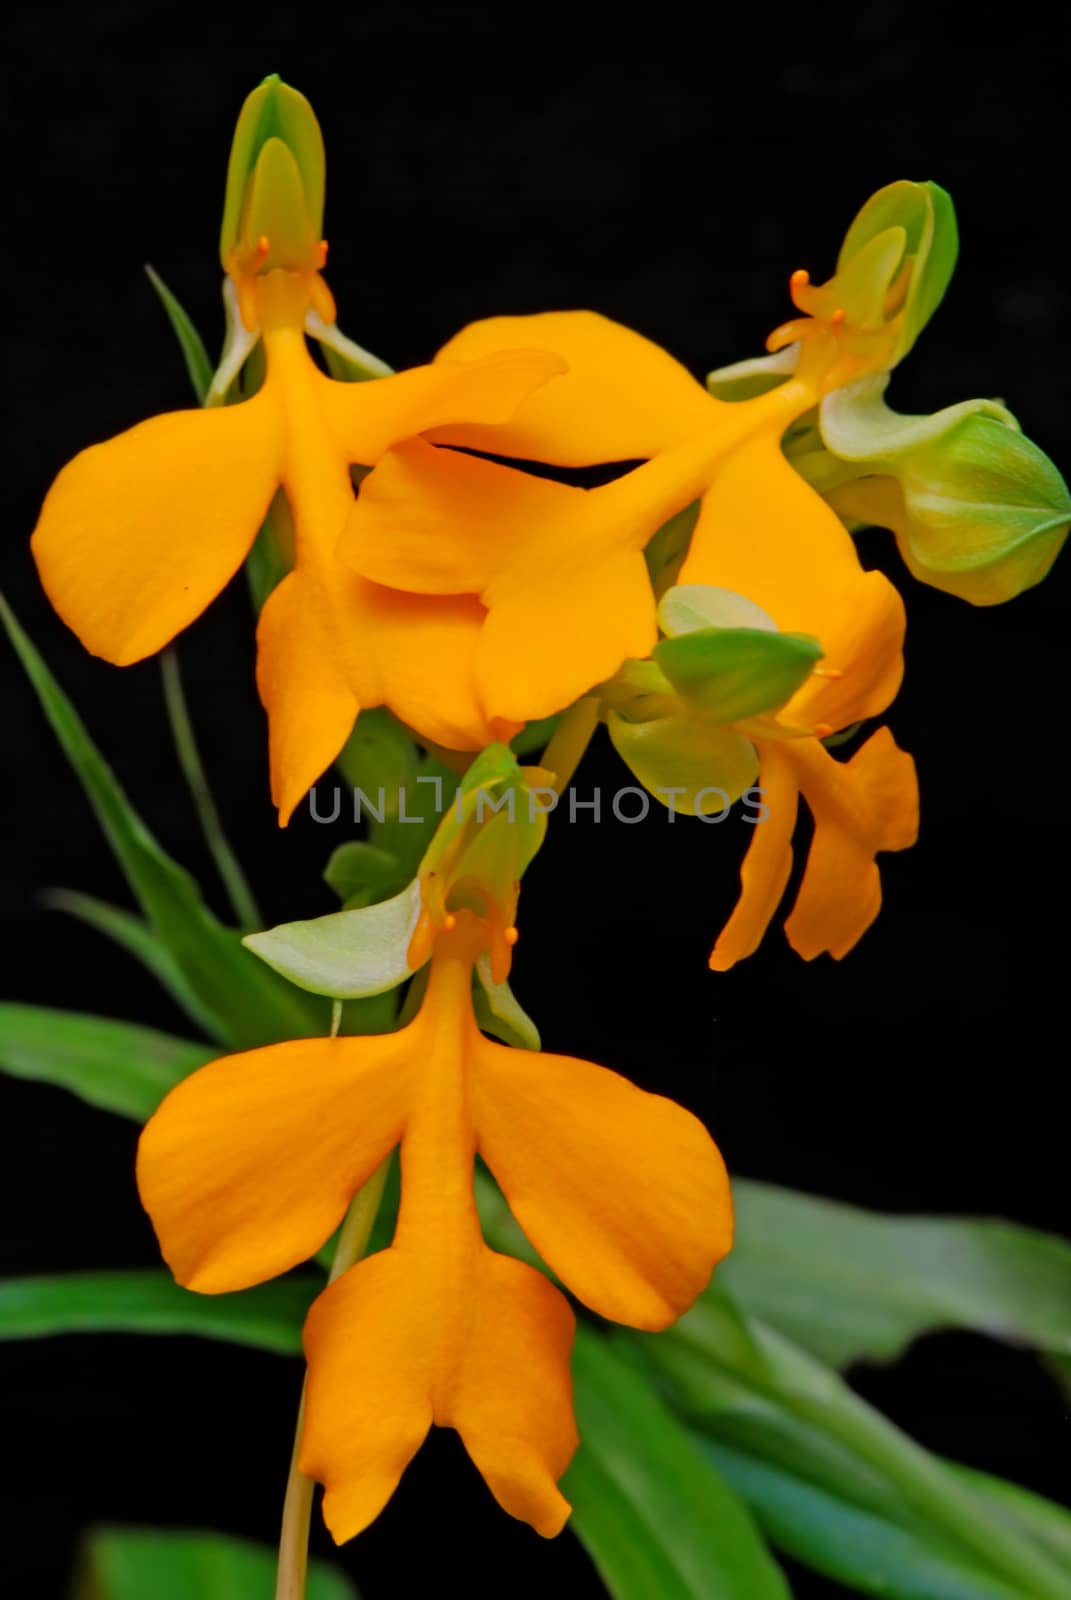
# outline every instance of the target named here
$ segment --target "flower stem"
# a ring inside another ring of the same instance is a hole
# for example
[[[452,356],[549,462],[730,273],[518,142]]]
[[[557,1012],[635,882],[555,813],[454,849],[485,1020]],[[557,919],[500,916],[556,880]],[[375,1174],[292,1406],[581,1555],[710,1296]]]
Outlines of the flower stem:
[[[539,764],[555,775],[554,788],[560,795],[570,782],[598,725],[601,702],[597,696],[586,696],[574,704],[564,715],[549,742]]]
[[[248,930],[261,927],[261,916],[245,876],[224,832],[199,754],[184,694],[177,655],[173,648],[167,648],[160,658],[165,703],[176,752],[196,809],[205,839],[240,925]]]
[[[300,1471],[299,1460],[305,1411],[305,1387],[303,1383],[283,1511],[280,1539],[275,1600],[305,1600],[308,1557],[308,1543],[315,1482]],[[382,1197],[390,1162],[389,1154],[354,1197],[341,1227],[328,1277],[329,1285],[361,1258],[366,1250]]]

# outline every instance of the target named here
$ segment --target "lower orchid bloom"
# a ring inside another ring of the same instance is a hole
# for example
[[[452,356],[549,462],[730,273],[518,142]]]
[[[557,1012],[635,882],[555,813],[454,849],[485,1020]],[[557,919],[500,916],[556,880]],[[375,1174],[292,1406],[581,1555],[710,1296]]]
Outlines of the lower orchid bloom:
[[[487,958],[501,982],[513,947],[517,878],[541,838],[542,819],[480,818],[478,805],[444,820],[414,883],[394,901],[276,930],[247,941],[268,961],[313,987],[327,950],[350,951],[347,994],[388,987],[431,953],[427,989],[415,1019],[395,1034],[289,1042],[216,1060],[173,1089],[142,1134],[138,1162],[139,1189],[176,1278],[191,1289],[216,1294],[261,1282],[311,1257],[340,1223],[351,1199],[397,1145],[401,1154],[401,1203],[391,1246],[343,1272],[313,1305],[304,1332],[309,1371],[300,1467],[325,1484],[324,1517],[337,1541],[353,1537],[377,1516],[432,1424],[454,1427],[502,1507],[548,1537],[560,1531],[570,1509],[557,1484],[577,1445],[569,1368],[574,1319],[565,1297],[537,1270],[484,1245],[473,1193],[473,1160],[485,1160],[533,1247],[583,1305],[637,1329],[663,1329],[691,1305],[731,1243],[731,1210],[724,1164],[701,1123],[680,1107],[588,1062],[497,1044],[479,1031],[472,986]],[[529,793],[508,753],[494,747],[480,757],[465,790]],[[384,933],[390,927],[399,955],[391,971]]]
[[[506,420],[530,391],[564,368],[560,358],[529,350],[425,367],[369,382],[343,383],[326,377],[310,357],[305,335],[339,344],[333,300],[320,274],[327,247],[311,229],[308,169],[320,131],[303,97],[272,80],[250,97],[236,133],[222,247],[232,334],[213,398],[219,400],[254,346],[262,340],[267,369],[259,392],[240,403],[169,413],[84,451],[62,470],[46,498],[31,544],[42,582],[55,609],[94,655],[124,666],[157,652],[202,613],[241,566],[278,490],[286,495],[294,531],[293,568],[266,600],[258,628],[257,684],[269,718],[272,793],[282,821],[343,747],[359,709],[386,704],[423,737],[446,747],[474,750],[496,737],[476,698],[473,659],[484,610],[473,593],[424,598],[385,588],[336,559],[336,542],[354,502],[351,465],[370,466],[393,445],[454,420],[492,424]],[[262,137],[272,114],[290,138]],[[261,145],[247,150],[252,127],[261,127]]]

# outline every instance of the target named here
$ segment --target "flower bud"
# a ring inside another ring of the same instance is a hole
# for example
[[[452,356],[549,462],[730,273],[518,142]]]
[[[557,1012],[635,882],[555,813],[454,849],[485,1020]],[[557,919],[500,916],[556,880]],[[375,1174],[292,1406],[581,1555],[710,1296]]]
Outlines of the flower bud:
[[[264,272],[279,268],[290,271],[318,270],[323,264],[322,228],[325,181],[324,143],[314,112],[306,98],[273,74],[248,96],[239,115],[230,155],[219,251],[225,271],[234,275]]]

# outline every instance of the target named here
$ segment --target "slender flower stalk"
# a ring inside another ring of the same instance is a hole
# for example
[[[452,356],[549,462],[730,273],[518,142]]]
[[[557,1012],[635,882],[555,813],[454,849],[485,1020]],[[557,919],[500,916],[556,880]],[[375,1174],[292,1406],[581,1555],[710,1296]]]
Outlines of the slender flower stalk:
[[[254,929],[262,925],[262,918],[245,875],[225,833],[201,760],[183,687],[180,667],[176,650],[170,646],[161,656],[161,673],[166,707],[175,749],[201,824],[203,834],[240,926],[245,929]]]
[[[307,1378],[303,1380],[290,1467],[285,1495],[280,1538],[275,1600],[305,1600],[309,1533],[315,1481],[300,1470],[299,1462],[304,1424]],[[329,1286],[364,1256],[381,1202],[390,1163],[388,1156],[354,1197],[340,1230],[328,1277]],[[332,1038],[337,1032],[337,1026],[332,1026]]]

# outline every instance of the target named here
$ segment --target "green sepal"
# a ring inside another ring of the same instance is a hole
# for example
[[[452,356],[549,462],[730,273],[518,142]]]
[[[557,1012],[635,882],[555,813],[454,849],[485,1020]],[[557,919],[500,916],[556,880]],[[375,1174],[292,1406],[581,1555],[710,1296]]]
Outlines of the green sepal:
[[[953,204],[947,192],[934,183],[899,180],[877,191],[863,206],[846,233],[837,261],[837,279],[842,282],[859,269],[852,264],[860,260],[876,239],[895,229],[902,231],[903,241],[899,272],[907,274],[900,335],[889,365],[894,365],[905,356],[941,302],[954,270],[958,252],[958,232]]]
[[[260,933],[246,936],[242,943],[266,964],[301,989],[342,1001],[387,993],[413,975],[406,956],[421,908],[420,884],[416,879],[391,899],[357,909],[328,914],[318,918],[282,924]]]
[[[718,727],[688,709],[678,714],[635,723],[612,711],[606,720],[610,738],[619,755],[645,789],[670,810],[688,815],[710,816],[722,812],[749,789],[758,777],[759,763],[755,748],[744,736]]]
[[[820,432],[830,454],[851,467],[851,477],[826,491],[833,507],[852,522],[890,527],[895,534],[904,561],[915,578],[981,606],[1003,602],[1039,582],[1049,570],[1071,526],[1071,497],[1060,473],[1040,449],[1022,435],[1013,416],[1000,402],[972,399],[929,416],[900,416],[884,404],[885,374],[862,380],[826,398],[820,409]],[[810,477],[807,462],[793,462]]]
[[[796,369],[798,362],[798,346],[790,345],[773,353],[760,357],[750,358],[716,369],[707,375],[706,387],[715,398],[731,402],[741,401],[756,397],[780,386]]]
[[[254,246],[260,234],[267,234],[272,248],[261,267],[301,268],[315,264],[309,249],[321,240],[325,185],[325,156],[321,130],[308,100],[273,73],[248,96],[239,115],[230,153],[219,249],[224,270],[228,270],[233,249]]]
[[[821,646],[812,636],[759,629],[710,627],[662,640],[653,652],[658,665],[683,700],[720,726],[736,723],[782,706],[809,676],[823,654]]]

